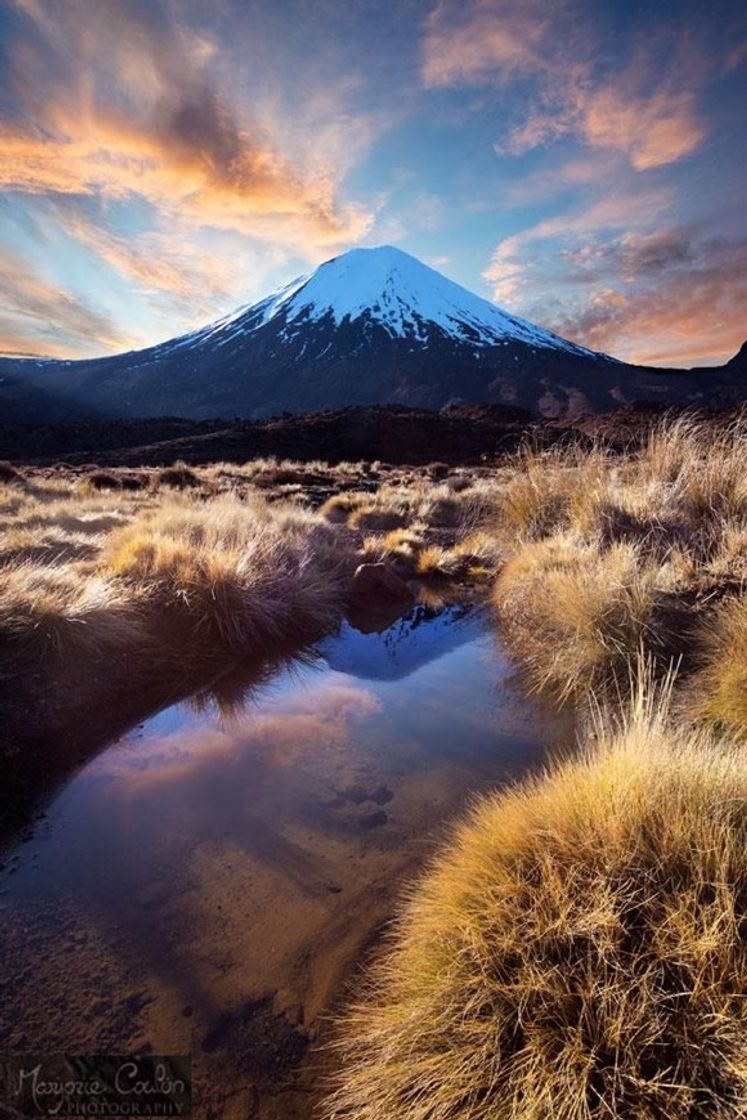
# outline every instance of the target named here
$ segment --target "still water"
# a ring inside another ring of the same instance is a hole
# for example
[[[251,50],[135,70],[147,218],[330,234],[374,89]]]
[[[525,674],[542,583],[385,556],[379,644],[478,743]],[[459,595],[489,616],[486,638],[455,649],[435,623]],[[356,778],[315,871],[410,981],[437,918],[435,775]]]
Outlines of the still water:
[[[382,633],[362,633],[349,626],[241,697],[209,694],[163,710],[109,746],[67,783],[24,839],[3,853],[0,875],[0,957],[4,981],[0,1018],[0,1050],[194,1053],[200,1117],[307,1116],[304,1054],[319,1032],[320,1014],[341,996],[356,964],[390,915],[398,892],[429,856],[448,824],[473,796],[541,763],[548,745],[569,736],[568,726],[515,691],[498,640],[477,608],[450,607],[438,612],[419,606]]]

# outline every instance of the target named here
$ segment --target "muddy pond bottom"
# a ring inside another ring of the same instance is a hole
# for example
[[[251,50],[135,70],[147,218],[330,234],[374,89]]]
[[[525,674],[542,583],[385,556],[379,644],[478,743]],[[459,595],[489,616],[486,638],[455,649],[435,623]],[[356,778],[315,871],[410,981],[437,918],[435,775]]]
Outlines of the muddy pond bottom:
[[[163,710],[112,744],[70,779],[26,838],[0,856],[0,946],[4,989],[0,1013],[0,1051],[193,1053],[196,1118],[309,1117],[316,1088],[314,1049],[324,1015],[355,981],[355,967],[392,913],[399,891],[429,856],[448,824],[473,796],[539,765],[548,745],[569,737],[567,725],[511,688],[509,666],[485,618],[473,607],[451,607],[437,613],[421,606],[382,633],[363,634],[349,626],[241,697],[206,695]]]

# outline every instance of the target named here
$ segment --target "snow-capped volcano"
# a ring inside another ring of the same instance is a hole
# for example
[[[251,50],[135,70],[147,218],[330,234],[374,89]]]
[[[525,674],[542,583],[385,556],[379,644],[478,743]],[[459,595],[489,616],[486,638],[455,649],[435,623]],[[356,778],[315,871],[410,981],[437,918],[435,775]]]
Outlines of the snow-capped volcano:
[[[73,362],[0,359],[0,420],[54,420],[75,417],[264,417],[286,412],[309,412],[351,405],[398,404],[437,410],[454,399],[516,406],[548,416],[613,408],[633,398],[671,403],[709,403],[708,393],[720,400],[745,398],[741,369],[730,363],[708,383],[706,372],[658,371],[629,366],[571,343],[484,300],[399,249],[387,247],[351,250],[259,301],[191,333],[147,349],[106,358]]]
[[[263,322],[282,314],[289,325],[301,326],[305,321],[318,321],[331,314],[337,327],[346,319],[353,321],[366,317],[377,322],[394,337],[426,341],[428,328],[436,327],[453,338],[486,347],[510,339],[518,339],[531,345],[553,346],[580,351],[578,347],[520,318],[510,315],[492,303],[477,296],[403,251],[390,246],[352,250],[323,264],[312,275],[299,278],[263,303]]]
[[[591,352],[507,312],[471,292],[401,250],[391,246],[355,249],[324,263],[313,273],[296,279],[253,307],[245,308],[188,337],[203,338],[222,332],[256,330],[275,321],[282,323],[283,337],[288,340],[311,324],[331,320],[337,329],[345,322],[381,327],[392,337],[426,345],[434,329],[459,342],[485,348],[516,339],[531,346],[551,347],[587,355]]]

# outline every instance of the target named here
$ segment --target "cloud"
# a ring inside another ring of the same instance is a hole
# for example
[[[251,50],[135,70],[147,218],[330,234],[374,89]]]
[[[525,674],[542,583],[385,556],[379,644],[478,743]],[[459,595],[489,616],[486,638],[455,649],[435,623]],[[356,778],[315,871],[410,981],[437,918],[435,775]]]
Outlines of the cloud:
[[[11,84],[17,99],[17,115],[0,129],[0,187],[21,192],[94,195],[110,198],[141,197],[164,214],[312,250],[359,239],[369,228],[372,216],[361,207],[337,200],[337,170],[331,166],[309,178],[299,174],[263,131],[230,103],[210,69],[217,49],[210,39],[167,17],[160,4],[122,4],[100,0],[93,6],[76,1],[42,6],[27,0],[18,2],[35,31],[11,53]]]
[[[682,230],[671,230],[645,237],[627,235],[608,246],[587,248],[581,262],[596,282],[583,306],[553,319],[553,328],[593,349],[604,351],[637,363],[658,365],[719,364],[735,353],[747,336],[747,241],[699,240]]]
[[[671,163],[691,153],[699,146],[705,135],[705,129],[697,117],[695,97],[692,92],[660,88],[649,94],[639,92],[624,80],[621,88],[602,88],[588,95],[579,106],[580,126],[585,139],[592,146],[612,147],[628,153],[634,168],[641,170]]]
[[[493,285],[493,298],[500,302],[520,298],[524,288],[534,285],[532,253],[527,252],[532,243],[557,239],[564,241],[570,239],[577,245],[600,231],[627,229],[638,223],[654,221],[672,200],[672,193],[666,186],[623,193],[613,194],[597,201],[586,209],[549,218],[505,239],[499,243],[483,276]],[[544,268],[547,262],[545,253],[538,259]]]
[[[0,352],[7,354],[38,354],[42,345],[44,354],[62,358],[79,356],[81,348],[91,355],[113,348],[124,349],[133,341],[120,331],[110,319],[89,304],[49,281],[31,268],[29,263],[6,251],[0,251]],[[72,349],[68,342],[72,336],[77,342],[77,347]]]
[[[668,199],[665,190],[609,198],[574,214],[553,217],[501,242],[484,276],[493,283],[495,299],[510,300],[513,308],[584,346],[641,364],[665,365],[719,364],[735,353],[747,335],[747,240],[709,236],[699,225],[659,227]]]
[[[649,94],[640,93],[624,74],[618,86],[609,85],[595,88],[568,89],[564,103],[551,112],[534,112],[523,126],[512,131],[504,150],[519,155],[563,134],[574,133],[591,147],[612,148],[625,152],[637,171],[672,163],[694,151],[705,137],[705,129],[698,119],[694,94],[689,91],[674,91],[661,88]]]
[[[423,60],[421,74],[425,86],[429,88],[478,83],[496,78],[504,83],[528,70],[541,69],[543,64],[541,50],[549,27],[548,8],[532,0],[525,0],[519,5],[510,1],[475,0],[466,4],[440,2],[429,15],[422,45]]]
[[[671,228],[647,233],[627,232],[614,241],[605,243],[592,242],[566,253],[565,257],[570,266],[566,281],[582,280],[587,281],[605,278],[612,270],[623,281],[631,283],[643,278],[653,278],[675,266],[688,265],[696,259],[690,231],[683,228]]]
[[[346,171],[361,155],[383,123],[345,109],[346,90],[333,80],[321,92],[309,87],[291,123],[271,95],[251,102],[236,80],[236,51],[217,8],[198,24],[190,22],[187,7],[154,0],[43,0],[11,0],[16,14],[4,42],[3,108],[0,123],[0,188],[43,223],[49,235],[48,249],[90,267],[90,253],[100,262],[103,285],[111,283],[110,269],[128,284],[126,293],[117,284],[113,295],[120,313],[138,319],[141,345],[191,328],[261,294],[271,270],[294,256],[313,264],[365,236],[373,221],[372,211],[342,197],[340,184]],[[27,314],[13,341],[37,352],[78,356],[91,354],[91,325],[62,314],[54,333]],[[118,349],[122,331],[100,329],[97,352]],[[246,65],[250,65],[252,46],[243,29]]]
[[[247,277],[263,273],[267,261],[248,251],[242,241],[237,245],[233,237],[216,243],[214,237],[208,244],[193,236],[178,223],[168,231],[151,231],[128,237],[115,233],[108,225],[93,221],[71,208],[53,207],[54,218],[65,233],[128,281],[138,286],[143,294],[161,302],[171,315],[183,318],[186,326],[202,322],[243,289],[246,295]]]
[[[330,807],[338,783],[344,788],[355,763],[360,777],[360,757],[353,749],[358,724],[377,711],[380,703],[372,692],[333,679],[264,700],[254,711],[250,705],[222,726],[205,719],[163,736],[152,730],[146,751],[107,760],[109,780],[96,808],[106,819],[108,830],[130,835],[135,804],[140,838],[157,848],[161,861],[185,861],[184,838],[178,822],[188,821],[190,837],[197,837],[199,850],[244,849],[254,866],[271,868],[276,883],[289,879],[304,895],[328,897],[329,864],[308,842],[311,835],[330,834],[349,827],[349,822]],[[164,818],[172,821],[175,827],[164,829]]]
[[[669,61],[664,61],[658,40],[649,48],[638,48],[627,62],[616,64],[614,75],[602,73],[595,59],[604,54],[590,29],[579,32],[580,4],[560,3],[550,12],[547,5],[531,0],[518,5],[509,0],[473,0],[469,4],[439,3],[428,19],[423,44],[422,81],[428,87],[519,83],[522,91],[521,103],[530,105],[527,116],[496,147],[499,153],[521,154],[563,136],[573,135],[591,148],[613,148],[625,153],[637,171],[669,164],[695,151],[706,132],[699,118],[694,90],[686,83],[697,79],[692,69],[679,65],[677,46],[669,44]]]
[[[219,164],[204,145],[189,148],[181,141],[122,119],[104,116],[91,106],[85,112],[56,108],[48,113],[47,124],[50,134],[42,140],[15,128],[0,127],[0,189],[36,193],[99,195],[113,200],[139,195],[165,215],[192,220],[196,225],[228,229],[293,246],[315,249],[361,239],[371,225],[371,215],[356,205],[337,205],[331,181],[302,182],[270,147],[263,147],[242,133],[240,149],[229,163]]]
[[[318,752],[334,753],[348,746],[356,723],[377,711],[380,704],[374,692],[332,679],[313,690],[300,689],[270,700],[262,712],[243,713],[224,727],[209,726],[184,732],[177,731],[156,741],[142,766],[133,771],[126,762],[118,773],[114,795],[117,799],[135,797],[139,800],[146,792],[161,797],[171,788],[192,784],[204,793],[206,787],[222,789],[223,795],[211,803],[228,804],[235,802],[247,811],[246,789],[251,787],[253,801],[258,800],[265,787],[279,781],[285,784],[289,770],[297,775],[306,761]],[[214,820],[211,806],[208,815]]]

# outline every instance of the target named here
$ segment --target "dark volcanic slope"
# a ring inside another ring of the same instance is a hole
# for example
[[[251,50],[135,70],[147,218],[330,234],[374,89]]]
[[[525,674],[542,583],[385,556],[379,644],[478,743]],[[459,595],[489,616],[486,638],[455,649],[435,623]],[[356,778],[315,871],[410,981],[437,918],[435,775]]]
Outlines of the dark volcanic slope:
[[[636,399],[676,405],[730,404],[745,399],[745,351],[719,370],[665,371],[629,366],[577,346],[495,307],[394,248],[350,251],[256,305],[191,334],[146,350],[95,360],[71,362],[0,359],[0,408],[5,422],[64,420],[79,417],[266,417],[288,411],[299,413],[344,406],[390,403],[437,410],[456,397],[469,402],[508,403],[548,416],[607,410]]]

